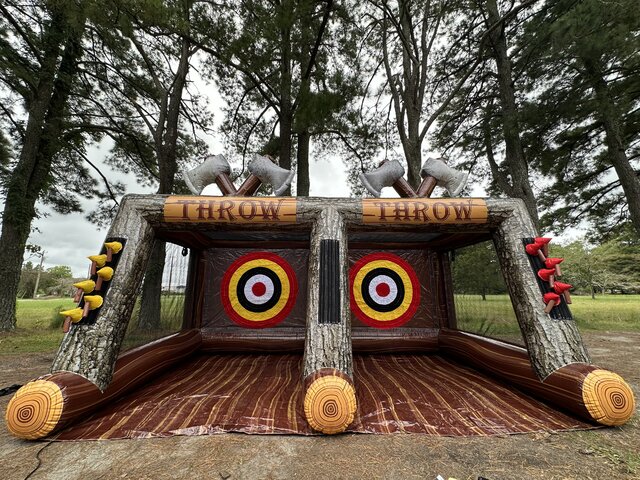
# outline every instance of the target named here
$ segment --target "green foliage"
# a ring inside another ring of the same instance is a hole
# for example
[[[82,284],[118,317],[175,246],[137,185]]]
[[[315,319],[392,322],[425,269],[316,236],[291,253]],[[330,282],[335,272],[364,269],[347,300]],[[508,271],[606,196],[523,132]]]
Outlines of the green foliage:
[[[484,301],[488,294],[497,294],[506,293],[506,287],[496,255],[494,245],[490,242],[484,242],[457,250],[452,258],[452,271],[454,291],[461,294],[471,294],[480,295]]]
[[[39,266],[34,266],[31,261],[27,261],[23,266],[18,287],[18,298],[30,298],[33,294],[37,278],[39,272],[40,276],[38,287],[38,294],[58,296],[70,295],[72,291],[73,276],[70,267],[66,266],[55,266],[42,271]]]
[[[222,2],[215,14],[197,19],[193,29],[199,45],[212,57],[206,65],[209,75],[216,78],[225,104],[225,117],[221,129],[226,137],[231,159],[241,159],[243,171],[251,152],[267,151],[278,155],[282,166],[289,168],[294,148],[302,135],[310,135],[313,140],[316,158],[339,151],[348,160],[372,148],[371,142],[365,143],[363,138],[368,132],[355,110],[362,90],[357,52],[356,32],[348,5],[331,1],[318,3],[307,0],[293,0],[273,3],[261,0],[244,0],[240,2]],[[308,157],[298,159],[303,163],[297,171],[307,169]]]
[[[569,306],[573,316],[581,330],[590,331],[640,331],[640,313],[637,307],[640,301],[640,295],[598,295],[595,300],[588,296],[572,295],[573,303]],[[513,341],[521,339],[519,327],[515,318],[509,295],[488,295],[486,301],[482,301],[479,296],[455,295],[455,301],[456,313],[459,329],[506,339]]]
[[[577,292],[595,296],[596,293],[640,293],[640,243],[636,237],[617,237],[597,246],[591,246],[583,239],[564,246],[553,245],[550,252],[552,256],[566,258],[561,265],[563,274],[561,280],[574,286]]]
[[[62,328],[50,329],[54,307],[63,310],[72,308],[76,305],[70,300],[62,300],[58,298],[47,300],[18,300],[17,307],[17,329],[10,333],[0,333],[0,355],[5,354],[40,352],[54,352],[59,346],[63,336]]]
[[[529,157],[542,174],[552,176],[553,182],[541,195],[542,205],[547,211],[542,220],[547,227],[560,229],[588,221],[601,237],[619,233],[629,218],[629,204],[640,200],[621,188],[622,171],[613,157],[625,158],[626,163],[638,155],[638,106],[640,102],[639,78],[640,66],[640,15],[635,1],[584,0],[579,2],[564,0],[551,2],[528,22],[520,40],[522,53],[530,59],[526,69],[530,98],[524,110],[524,119],[528,128]]]
[[[623,191],[621,179],[637,177],[637,160],[639,151],[640,59],[640,14],[633,0],[614,1],[604,0],[521,2],[522,8],[516,3],[497,0],[498,9],[510,20],[501,27],[507,43],[520,130],[531,183],[537,196],[543,229],[561,231],[569,226],[592,227],[594,237],[605,239],[624,231],[629,220],[629,204],[640,200],[629,188]],[[432,140],[461,166],[471,170],[471,181],[489,181],[489,194],[519,196],[509,188],[514,179],[503,137],[504,112],[498,85],[499,72],[490,60],[493,54],[488,42],[478,41],[479,35],[457,42],[451,42],[452,61],[441,62],[437,67],[442,78],[461,78],[460,63],[475,55],[482,56],[478,67],[439,119],[439,130]],[[486,17],[488,2],[459,2],[459,15],[450,23],[461,29],[478,28]],[[614,154],[628,164],[625,172],[612,161]]]
[[[190,39],[190,21],[197,10],[193,1],[181,2],[166,2],[140,0],[133,2],[116,0],[106,12],[108,20],[94,23],[93,48],[86,51],[87,67],[83,72],[83,79],[86,84],[98,86],[98,93],[94,100],[100,104],[101,114],[96,128],[108,135],[114,144],[106,160],[107,164],[123,172],[134,174],[140,184],[148,186],[158,185],[158,193],[172,193],[177,187],[175,180],[179,170],[200,160],[207,154],[208,148],[201,136],[208,132],[212,117],[205,100],[193,87],[191,75],[196,51]],[[93,221],[102,222],[113,213],[102,209],[91,214]]]
[[[518,323],[514,313],[512,304],[508,295],[487,295],[484,300],[478,295],[455,294],[455,301],[456,317],[458,329],[486,336],[506,339],[512,341],[523,343]]]
[[[60,313],[61,311],[65,311],[65,305],[59,304],[51,310],[51,315],[49,324],[49,328],[53,330],[57,330],[62,328],[65,319]]]
[[[85,162],[86,144],[101,138],[95,129],[77,127],[95,112],[87,101],[94,93],[92,87],[79,81],[77,59],[68,64],[58,60],[66,52],[71,52],[71,43],[83,37],[88,17],[97,13],[96,2],[77,2],[61,0],[54,2],[3,2],[0,18],[0,83],[4,86],[0,90],[2,147],[7,175],[2,177],[2,186],[7,194],[11,194],[10,183],[33,181],[28,176],[35,177],[45,185],[36,192],[41,202],[62,213],[81,211],[81,198],[102,197],[106,194],[91,174],[93,167]],[[42,165],[51,162],[50,168],[37,169],[37,176],[24,166],[17,168],[23,144],[36,141],[40,132],[46,137],[47,158],[39,161]],[[60,131],[48,135],[42,119],[36,120],[43,105],[51,118],[43,120],[51,125],[61,120]],[[48,100],[42,86],[53,81],[57,93]],[[63,100],[62,115],[52,110],[56,98]],[[21,209],[27,221],[31,221],[29,209]],[[31,117],[32,123],[31,130],[26,130]]]

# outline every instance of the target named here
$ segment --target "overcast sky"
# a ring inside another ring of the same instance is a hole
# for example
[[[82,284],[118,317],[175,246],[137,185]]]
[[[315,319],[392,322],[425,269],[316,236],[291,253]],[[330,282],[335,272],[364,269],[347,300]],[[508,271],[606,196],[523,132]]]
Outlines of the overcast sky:
[[[107,232],[109,225],[98,227],[85,219],[83,213],[64,215],[54,213],[39,205],[39,210],[50,212],[47,217],[34,220],[33,225],[37,230],[32,233],[28,242],[42,247],[45,251],[44,269],[57,265],[65,265],[70,266],[75,277],[86,277],[89,262],[85,257],[99,252]],[[310,156],[310,195],[321,197],[346,197],[350,195],[345,167],[339,159],[313,161],[313,149]],[[127,186],[127,193],[153,193],[155,188],[146,188],[139,185],[133,176],[127,176],[119,172],[111,171],[111,180],[122,180]],[[567,243],[580,238],[583,234],[582,230],[570,229],[555,237],[558,242]],[[93,148],[88,152],[91,160],[101,164],[107,152],[107,148]],[[482,197],[487,194],[482,185],[473,185],[469,196]],[[220,143],[213,140],[210,142],[212,154],[224,153]],[[83,207],[87,213],[97,207],[97,201],[85,201]],[[202,194],[219,195],[219,190],[214,184],[204,190]],[[382,197],[398,197],[393,188],[385,188],[382,193]],[[24,261],[39,262],[39,258],[29,258],[27,253]],[[439,188],[434,194],[439,196]]]

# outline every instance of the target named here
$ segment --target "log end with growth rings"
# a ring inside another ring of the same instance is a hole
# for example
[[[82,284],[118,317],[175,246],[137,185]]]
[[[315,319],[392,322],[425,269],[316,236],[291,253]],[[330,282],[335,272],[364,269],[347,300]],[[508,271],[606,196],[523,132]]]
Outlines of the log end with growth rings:
[[[598,369],[589,373],[583,382],[582,391],[583,400],[586,407],[593,419],[599,423],[604,425],[613,426],[621,425],[627,422],[631,417],[635,410],[635,401],[633,393],[629,385],[618,375],[607,370]]]
[[[357,406],[354,386],[348,377],[339,375],[322,375],[315,378],[309,385],[306,391],[304,402],[304,410],[307,420],[312,428],[325,434],[335,434],[343,432],[353,422]]]
[[[46,380],[36,380],[26,384],[16,392],[15,396],[10,400],[5,416],[8,430],[17,437],[25,439],[37,439],[45,437],[54,430],[60,419],[64,405],[64,399],[60,388],[56,383]]]

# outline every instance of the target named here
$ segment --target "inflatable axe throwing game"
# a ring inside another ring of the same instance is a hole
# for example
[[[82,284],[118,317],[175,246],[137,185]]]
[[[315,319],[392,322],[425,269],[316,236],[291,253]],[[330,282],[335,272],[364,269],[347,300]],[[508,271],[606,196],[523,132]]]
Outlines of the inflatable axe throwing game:
[[[225,158],[217,155],[185,175],[194,196],[130,195],[124,198],[100,252],[91,256],[90,278],[77,284],[77,307],[63,312],[66,332],[49,374],[23,385],[10,402],[5,417],[10,432],[19,438],[68,440],[193,435],[225,432],[309,434],[351,432],[388,433],[400,432],[450,436],[503,434],[625,424],[636,408],[632,391],[620,376],[591,364],[569,308],[571,285],[561,282],[560,260],[548,257],[549,238],[538,237],[521,200],[459,197],[467,178],[438,159],[429,159],[423,168],[423,183],[415,192],[404,179],[402,166],[388,161],[360,178],[375,198],[295,198],[278,196],[286,191],[293,174],[256,155],[250,166],[251,174],[238,189],[231,180]],[[492,240],[524,342],[522,346],[458,329],[451,270],[456,249]],[[177,244],[188,258],[180,331],[126,351],[122,348],[134,309],[140,309],[139,292],[155,240]],[[224,196],[201,196],[203,187],[215,181]],[[269,183],[277,197],[253,197],[262,183]],[[451,198],[429,198],[436,185],[448,189]],[[380,198],[382,187],[393,186],[401,198]]]

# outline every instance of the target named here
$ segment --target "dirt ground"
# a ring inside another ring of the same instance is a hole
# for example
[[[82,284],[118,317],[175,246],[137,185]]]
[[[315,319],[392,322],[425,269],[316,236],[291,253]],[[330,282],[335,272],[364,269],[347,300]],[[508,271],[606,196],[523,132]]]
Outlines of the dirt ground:
[[[638,413],[625,427],[587,431],[472,438],[448,438],[411,435],[342,435],[330,437],[258,436],[237,434],[136,440],[114,440],[91,442],[27,442],[18,440],[8,435],[4,422],[0,422],[0,479],[170,479],[177,478],[228,479],[313,479],[317,478],[356,479],[435,479],[437,475],[458,480],[484,477],[489,480],[532,479],[640,479],[640,419]],[[584,338],[595,363],[621,374],[634,388],[636,398],[640,397],[640,333],[598,333],[585,333]],[[16,383],[22,384],[48,371],[52,358],[50,354],[0,355],[0,388]],[[5,411],[10,396],[0,397],[0,410]]]

